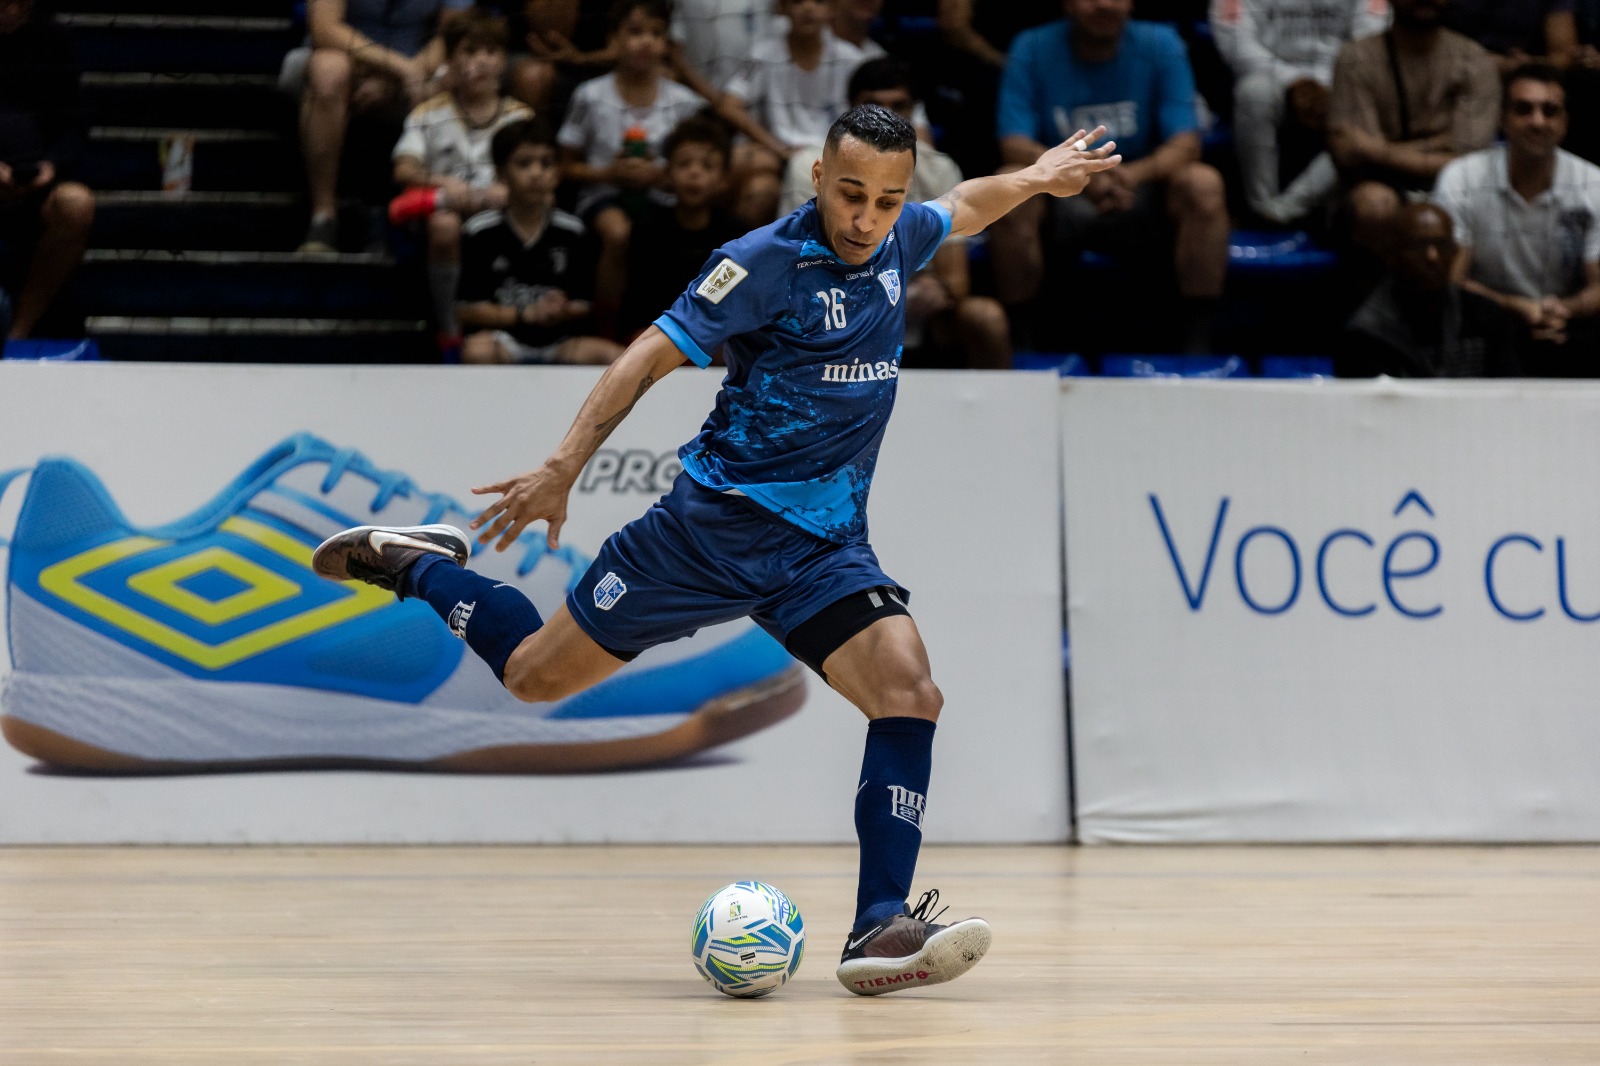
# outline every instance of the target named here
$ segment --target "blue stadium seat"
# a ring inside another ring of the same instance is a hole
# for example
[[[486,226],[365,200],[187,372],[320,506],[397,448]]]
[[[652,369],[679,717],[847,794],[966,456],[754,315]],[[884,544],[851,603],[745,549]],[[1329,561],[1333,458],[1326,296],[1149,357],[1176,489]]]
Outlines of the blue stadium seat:
[[[1321,356],[1296,356],[1271,355],[1262,357],[1260,375],[1264,378],[1287,379],[1316,379],[1333,378],[1333,358]]]
[[[1042,352],[1033,351],[1015,351],[1013,355],[1013,368],[1020,370],[1055,370],[1060,376],[1091,376],[1092,372],[1086,361],[1081,355],[1074,353]]]
[[[1302,231],[1266,231],[1236,230],[1229,235],[1229,265],[1232,272],[1314,272],[1332,269],[1337,263],[1336,253],[1315,244],[1309,233]]]
[[[0,357],[9,360],[60,361],[94,361],[100,359],[100,351],[95,339],[26,339],[22,340],[10,340],[5,342]]]
[[[1244,378],[1253,376],[1245,360],[1237,356],[1155,355],[1108,355],[1102,358],[1101,374],[1108,377],[1176,378]]]

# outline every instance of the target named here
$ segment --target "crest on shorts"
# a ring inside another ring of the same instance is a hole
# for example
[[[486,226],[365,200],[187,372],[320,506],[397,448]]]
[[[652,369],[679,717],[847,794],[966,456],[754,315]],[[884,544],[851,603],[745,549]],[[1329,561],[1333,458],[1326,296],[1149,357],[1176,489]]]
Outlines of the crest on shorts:
[[[601,580],[596,584],[593,596],[596,607],[600,609],[609,611],[622,597],[627,591],[627,585],[613,572],[607,572]]]
[[[897,306],[901,293],[901,282],[897,269],[890,269],[878,274],[878,279],[885,289],[891,302],[891,306]]]

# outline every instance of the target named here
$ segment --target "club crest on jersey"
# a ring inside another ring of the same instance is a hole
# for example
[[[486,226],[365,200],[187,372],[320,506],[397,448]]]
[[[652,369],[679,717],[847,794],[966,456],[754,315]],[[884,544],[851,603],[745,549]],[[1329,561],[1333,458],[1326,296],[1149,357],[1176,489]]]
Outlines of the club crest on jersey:
[[[607,572],[595,587],[593,597],[597,608],[608,611],[627,593],[627,585],[613,572]]]
[[[897,306],[901,293],[901,283],[899,274],[897,269],[889,269],[879,274],[878,279],[885,289],[891,302],[891,306]]]
[[[725,258],[715,266],[695,290],[697,294],[713,304],[720,304],[727,294],[748,276],[749,271],[729,258]]]

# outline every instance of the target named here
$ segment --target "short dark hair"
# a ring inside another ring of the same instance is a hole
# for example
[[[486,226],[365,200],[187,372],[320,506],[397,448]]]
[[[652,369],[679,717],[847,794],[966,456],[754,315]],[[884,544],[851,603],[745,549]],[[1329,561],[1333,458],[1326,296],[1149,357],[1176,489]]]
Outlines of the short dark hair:
[[[834,121],[827,134],[824,148],[835,149],[844,136],[850,136],[881,152],[894,152],[911,151],[915,163],[917,136],[915,130],[906,120],[890,109],[874,104],[865,104],[852,107]]]
[[[509,37],[506,20],[499,16],[479,8],[469,8],[451,17],[445,22],[442,33],[447,55],[453,56],[460,47],[466,44],[474,44],[504,51],[508,48]]]
[[[556,145],[555,137],[550,125],[541,118],[531,117],[510,122],[495,133],[491,142],[491,156],[494,166],[498,169],[504,167],[519,148],[525,145],[542,146],[554,149]]]
[[[915,95],[912,76],[909,66],[898,60],[888,57],[882,57],[862,63],[849,79],[847,98],[853,102],[865,93],[904,88]]]
[[[614,0],[608,14],[607,23],[607,34],[615,33],[635,10],[643,10],[646,15],[670,24],[672,11],[669,0]]]
[[[660,158],[669,161],[680,146],[687,144],[706,145],[722,156],[725,166],[731,158],[732,139],[725,124],[706,112],[690,116],[678,124],[663,140]]]
[[[1536,60],[1520,64],[1507,75],[1504,85],[1507,91],[1515,82],[1525,80],[1554,85],[1565,90],[1565,79],[1563,73],[1551,63],[1541,60]],[[1509,107],[1509,92],[1503,95],[1504,104]]]

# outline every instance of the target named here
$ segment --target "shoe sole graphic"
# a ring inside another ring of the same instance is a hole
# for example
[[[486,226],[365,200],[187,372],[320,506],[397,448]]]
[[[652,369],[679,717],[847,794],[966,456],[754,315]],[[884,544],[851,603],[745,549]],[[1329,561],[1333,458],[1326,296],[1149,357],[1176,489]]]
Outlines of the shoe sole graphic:
[[[835,974],[844,987],[856,995],[872,996],[945,983],[962,975],[978,963],[988,951],[992,942],[992,929],[982,918],[972,918],[951,925],[930,937],[917,955],[900,958],[861,958],[841,963]]]
[[[69,457],[47,457],[33,467],[6,559],[5,620],[13,672],[0,679],[0,737],[26,755],[65,769],[136,774],[332,767],[545,774],[626,770],[675,761],[768,728],[796,712],[806,697],[805,670],[769,635],[750,623],[726,623],[651,650],[590,690],[551,704],[520,703],[427,607],[355,580],[326,580],[314,570],[314,550],[332,535],[380,513],[391,522],[360,527],[366,535],[411,536],[460,559],[472,545],[447,518],[471,519],[458,503],[309,434],[297,434],[267,452],[209,503],[169,525],[139,529],[129,522],[93,472]],[[547,613],[556,609],[591,562],[572,548],[553,549],[530,533],[510,553],[489,553],[472,565],[485,576],[520,589]],[[378,556],[367,539],[359,554]]]
[[[382,759],[328,755],[192,761],[141,758],[91,744],[14,715],[0,715],[0,735],[19,752],[60,768],[126,773],[175,773],[346,768],[545,775],[627,770],[673,762],[740,739],[782,721],[799,710],[807,698],[804,668],[795,666],[764,682],[726,694],[699,707],[680,723],[662,732],[626,738],[546,743],[513,743],[488,746],[428,759]],[[128,682],[116,681],[112,687],[126,687]]]

